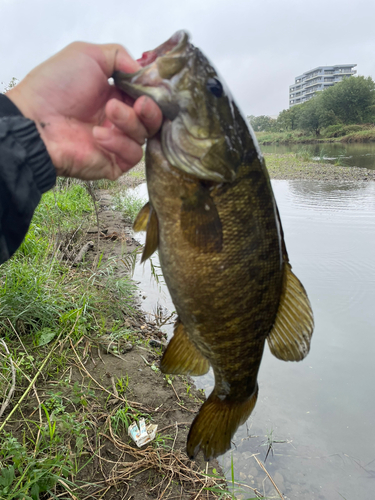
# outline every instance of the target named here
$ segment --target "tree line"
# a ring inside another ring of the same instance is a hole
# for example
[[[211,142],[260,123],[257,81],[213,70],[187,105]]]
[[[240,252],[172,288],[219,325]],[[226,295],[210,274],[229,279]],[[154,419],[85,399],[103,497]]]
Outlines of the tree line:
[[[266,116],[249,116],[248,118],[255,132],[263,131],[276,132],[299,130],[314,132],[319,135],[321,129],[334,125],[345,125],[371,123],[375,123],[375,82],[369,77],[358,76],[347,78],[333,86],[319,92],[307,102],[293,106],[280,112],[276,120]]]

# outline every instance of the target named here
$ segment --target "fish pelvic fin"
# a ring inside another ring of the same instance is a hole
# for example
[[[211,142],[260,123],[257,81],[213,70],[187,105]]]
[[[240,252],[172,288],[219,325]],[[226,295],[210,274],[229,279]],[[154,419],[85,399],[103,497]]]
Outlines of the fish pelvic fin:
[[[190,429],[187,442],[187,455],[193,460],[201,450],[206,461],[223,454],[231,448],[231,440],[239,426],[246,422],[256,404],[258,391],[258,386],[257,384],[254,393],[245,401],[237,402],[219,398],[214,390],[201,408],[198,414],[195,418]]]
[[[283,288],[278,311],[274,325],[267,339],[269,347],[273,355],[281,360],[290,361],[300,361],[307,355],[310,349],[310,344],[314,326],[313,315],[309,299],[303,286],[299,280],[292,271],[289,263],[286,262]]]
[[[218,211],[214,202],[205,188],[200,185],[196,192],[182,201],[180,219],[182,232],[187,241],[202,253],[210,253],[221,252],[223,243],[222,226]]]
[[[180,319],[177,319],[174,330],[174,335],[169,343],[161,361],[161,371],[164,373],[173,374],[192,375],[197,376],[202,375],[208,372],[210,365],[209,361],[201,354],[190,340]]]
[[[159,236],[158,219],[155,211],[149,201],[142,208],[138,214],[134,222],[133,227],[134,232],[147,231],[145,244],[141,260],[141,264],[150,257],[155,252],[158,247],[159,240]]]
[[[147,202],[141,209],[137,215],[133,224],[133,229],[135,232],[146,231],[151,209],[151,207],[150,202]]]

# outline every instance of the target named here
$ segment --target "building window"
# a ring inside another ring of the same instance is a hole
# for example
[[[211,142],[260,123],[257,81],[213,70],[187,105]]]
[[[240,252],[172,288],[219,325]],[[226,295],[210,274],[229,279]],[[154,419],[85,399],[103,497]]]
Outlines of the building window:
[[[290,100],[291,105],[293,102],[294,104],[294,100]]]

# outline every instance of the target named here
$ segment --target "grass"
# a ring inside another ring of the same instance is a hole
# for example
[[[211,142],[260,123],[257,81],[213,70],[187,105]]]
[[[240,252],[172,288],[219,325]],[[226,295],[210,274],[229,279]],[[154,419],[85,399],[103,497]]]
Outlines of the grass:
[[[145,201],[126,191],[124,193],[122,192],[117,193],[114,198],[114,209],[120,211],[128,218],[133,222],[141,209],[145,203]]]

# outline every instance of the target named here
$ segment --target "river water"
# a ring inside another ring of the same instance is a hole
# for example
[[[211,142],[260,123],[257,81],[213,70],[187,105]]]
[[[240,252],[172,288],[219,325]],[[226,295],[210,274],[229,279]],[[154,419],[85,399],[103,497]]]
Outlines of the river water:
[[[259,376],[259,395],[256,407],[248,422],[239,429],[233,439],[235,446],[220,459],[229,479],[232,452],[236,479],[255,488],[269,498],[280,498],[252,455],[257,452],[259,460],[264,461],[270,440],[274,443],[264,466],[274,479],[285,499],[300,500],[347,500],[375,498],[375,223],[375,183],[353,182],[276,181],[272,183],[281,215],[288,250],[293,269],[306,288],[313,307],[316,325],[310,355],[301,363],[283,362],[273,357],[266,346]],[[151,279],[150,264],[136,266],[134,277],[145,295],[144,308],[148,311],[154,311],[157,303],[173,311],[167,288]],[[214,377],[210,374],[195,379],[197,386],[211,392]],[[136,191],[140,197],[148,198],[146,186],[142,184]],[[238,494],[238,498],[251,498],[255,496],[247,489],[246,495]],[[153,256],[153,264],[158,265],[157,256]]]
[[[340,165],[349,166],[365,167],[369,169],[375,169],[375,143],[322,143],[318,144],[301,144],[279,145],[275,144],[261,147],[263,153],[279,153],[277,154],[294,153],[304,151],[308,152],[314,159],[328,163],[332,163],[339,162]]]

